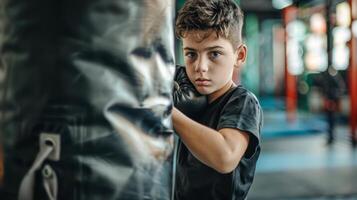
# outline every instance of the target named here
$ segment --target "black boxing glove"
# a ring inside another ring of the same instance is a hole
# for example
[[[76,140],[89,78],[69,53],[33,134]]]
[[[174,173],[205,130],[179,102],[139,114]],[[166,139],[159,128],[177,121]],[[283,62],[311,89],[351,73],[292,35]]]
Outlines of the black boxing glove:
[[[177,65],[175,74],[174,79],[173,99],[174,105],[176,108],[186,115],[191,118],[195,116],[207,106],[208,102],[207,98],[205,95],[201,95],[195,88],[193,84],[190,81],[187,75],[185,67]]]

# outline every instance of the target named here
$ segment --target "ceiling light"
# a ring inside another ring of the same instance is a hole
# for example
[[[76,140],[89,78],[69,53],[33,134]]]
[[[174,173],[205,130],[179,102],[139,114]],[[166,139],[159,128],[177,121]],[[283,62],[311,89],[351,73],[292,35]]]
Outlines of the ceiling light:
[[[273,0],[272,2],[272,6],[277,9],[282,9],[291,5],[292,5],[293,1],[291,0]]]

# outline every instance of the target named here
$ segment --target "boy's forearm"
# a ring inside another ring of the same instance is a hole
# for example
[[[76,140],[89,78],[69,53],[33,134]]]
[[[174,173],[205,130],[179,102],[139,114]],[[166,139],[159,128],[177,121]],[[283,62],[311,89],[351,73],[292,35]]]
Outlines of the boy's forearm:
[[[210,128],[200,124],[192,120],[183,114],[175,108],[174,108],[172,113],[173,117],[173,124],[176,131],[184,143],[193,155],[203,163],[221,173],[226,173],[230,171],[230,170],[227,170],[227,166],[232,165],[229,163],[232,151],[222,135],[218,132]],[[228,167],[230,169],[233,167]]]

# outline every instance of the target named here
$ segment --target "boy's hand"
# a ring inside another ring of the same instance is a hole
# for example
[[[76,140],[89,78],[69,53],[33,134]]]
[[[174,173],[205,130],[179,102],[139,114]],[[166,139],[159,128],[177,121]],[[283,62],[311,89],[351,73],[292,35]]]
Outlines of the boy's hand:
[[[173,96],[174,106],[179,110],[186,115],[190,117],[194,116],[198,113],[204,108],[205,108],[208,102],[207,97],[203,95],[202,95],[196,90],[194,86],[190,81],[186,73],[185,67],[181,66],[176,66],[176,70],[174,80],[174,85]]]

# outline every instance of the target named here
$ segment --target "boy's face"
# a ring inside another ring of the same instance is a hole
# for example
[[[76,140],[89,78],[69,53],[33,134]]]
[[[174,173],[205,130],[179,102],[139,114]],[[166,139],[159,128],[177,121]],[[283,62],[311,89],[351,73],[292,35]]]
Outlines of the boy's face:
[[[199,36],[201,36],[208,31],[189,31],[182,40],[183,42],[184,59],[187,73],[190,80],[198,91],[200,93],[208,96],[210,102],[221,96],[230,88],[233,83],[232,78],[234,67],[240,67],[245,60],[246,54],[246,48],[243,44],[237,47],[233,47],[231,42],[223,37],[217,37],[216,33],[212,31],[212,32],[209,36],[202,40]]]

